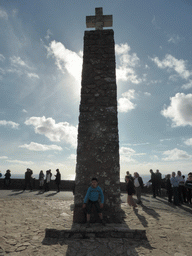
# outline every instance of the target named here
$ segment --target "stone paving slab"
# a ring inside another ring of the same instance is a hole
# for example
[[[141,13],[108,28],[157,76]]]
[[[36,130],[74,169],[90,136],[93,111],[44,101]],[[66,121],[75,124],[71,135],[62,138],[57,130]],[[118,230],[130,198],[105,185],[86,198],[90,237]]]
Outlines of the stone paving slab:
[[[152,198],[151,195],[142,195],[142,203],[135,211],[126,204],[126,195],[122,194],[122,207],[126,216],[125,220],[126,228],[146,230],[146,239],[139,240],[127,238],[100,238],[94,237],[87,239],[65,239],[45,238],[45,229],[68,230],[72,230],[72,211],[73,197],[72,192],[70,195],[63,192],[54,195],[52,191],[38,196],[38,191],[29,192],[29,191],[19,194],[19,191],[0,191],[0,256],[23,256],[54,255],[81,256],[104,256],[129,255],[142,256],[146,255],[157,256],[191,256],[192,246],[192,205],[173,206],[167,203],[167,198]]]

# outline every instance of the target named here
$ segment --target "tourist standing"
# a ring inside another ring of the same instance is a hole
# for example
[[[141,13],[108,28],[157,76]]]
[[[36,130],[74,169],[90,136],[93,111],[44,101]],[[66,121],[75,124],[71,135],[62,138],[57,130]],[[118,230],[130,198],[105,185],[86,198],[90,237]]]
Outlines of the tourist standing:
[[[29,187],[32,192],[32,175],[33,173],[31,169],[27,168],[25,174],[25,183],[23,191],[24,190],[25,191],[27,187],[28,185]]]
[[[128,170],[126,173],[125,180],[126,183],[126,175],[127,177],[128,175],[133,183],[134,179]]]
[[[169,173],[166,177],[166,186],[168,198],[168,202],[171,203],[172,203],[172,198],[173,194],[172,187],[170,180],[171,176]]]
[[[11,171],[8,169],[5,174],[4,176],[5,176],[4,180],[4,184],[7,189],[9,188],[11,180],[10,177],[11,179]]]
[[[185,185],[187,192],[187,203],[192,204],[192,200],[191,202],[192,196],[192,174],[190,174],[192,173],[188,174],[188,177],[185,183]]]
[[[157,196],[161,196],[161,189],[162,175],[157,168],[156,172],[155,176],[156,174],[156,190]]]
[[[141,203],[141,194],[143,186],[143,181],[142,179],[136,171],[134,174],[134,185],[137,198],[137,202],[138,204]]]
[[[133,210],[134,209],[138,206],[137,205],[132,197],[135,193],[135,190],[134,185],[132,181],[130,176],[126,176],[126,181],[127,185],[126,188],[128,196],[127,197],[127,204],[128,202],[129,206],[133,206]]]
[[[171,176],[170,180],[172,187],[173,191],[174,203],[175,205],[179,206],[179,198],[178,194],[179,182],[177,178],[174,176],[176,176],[175,172],[172,172],[172,178]]]
[[[46,173],[45,186],[45,192],[48,191],[49,191],[50,187],[51,178],[52,174],[51,175],[51,170],[47,170]]]
[[[42,189],[44,184],[44,178],[45,176],[42,169],[39,174],[39,183],[40,189]]]
[[[57,186],[57,192],[60,192],[60,187],[61,175],[59,169],[56,169],[56,173],[55,178],[56,176],[55,181],[55,182]]]
[[[181,174],[181,171],[179,171],[178,170],[177,175],[176,177],[179,183],[178,191],[179,203],[181,203],[182,205],[183,201],[183,192],[184,184],[184,180]]]
[[[157,188],[156,175],[153,171],[154,170],[150,169],[151,177],[152,178],[148,181],[152,183],[152,189],[153,197],[156,198],[156,192]]]

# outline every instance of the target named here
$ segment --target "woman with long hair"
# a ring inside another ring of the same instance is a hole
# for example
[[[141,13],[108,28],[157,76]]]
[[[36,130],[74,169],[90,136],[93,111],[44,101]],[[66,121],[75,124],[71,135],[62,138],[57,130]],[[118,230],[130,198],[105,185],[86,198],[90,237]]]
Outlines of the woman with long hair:
[[[132,197],[135,193],[135,190],[134,185],[130,177],[131,176],[126,176],[125,179],[126,177],[126,182],[127,184],[126,189],[128,194],[127,199],[127,204],[128,202],[129,206],[133,206],[133,210],[134,209],[138,206],[137,205]]]

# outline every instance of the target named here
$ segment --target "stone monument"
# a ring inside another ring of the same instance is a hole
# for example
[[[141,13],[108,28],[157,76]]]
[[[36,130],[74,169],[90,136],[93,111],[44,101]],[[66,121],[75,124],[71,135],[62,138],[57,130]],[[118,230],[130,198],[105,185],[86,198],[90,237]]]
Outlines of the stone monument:
[[[117,89],[116,84],[115,61],[114,32],[111,28],[103,30],[103,27],[107,27],[112,26],[112,15],[103,15],[102,8],[95,8],[95,16],[90,16],[86,17],[86,24],[88,28],[96,27],[96,30],[85,31],[84,38],[84,48],[81,92],[80,113],[79,117],[78,136],[77,159],[76,168],[74,210],[73,223],[81,223],[85,221],[85,214],[82,208],[83,200],[91,180],[93,176],[99,179],[99,186],[103,189],[105,200],[103,211],[104,219],[109,223],[118,223],[122,221],[120,204],[119,149],[118,123],[117,116]],[[96,215],[92,214],[91,221],[97,221]]]

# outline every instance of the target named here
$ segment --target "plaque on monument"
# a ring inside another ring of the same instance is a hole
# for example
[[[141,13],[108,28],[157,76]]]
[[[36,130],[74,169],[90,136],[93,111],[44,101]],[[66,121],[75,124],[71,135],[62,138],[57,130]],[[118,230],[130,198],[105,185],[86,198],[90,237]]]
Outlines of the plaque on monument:
[[[118,130],[117,107],[117,92],[115,68],[115,57],[114,32],[111,28],[103,30],[103,27],[112,26],[112,15],[103,15],[102,8],[96,8],[96,16],[87,16],[86,23],[88,28],[96,27],[96,30],[85,31],[84,38],[83,68],[82,71],[81,96],[79,120],[78,133],[77,161],[76,166],[74,213],[73,219],[74,223],[81,223],[85,222],[85,214],[82,208],[83,201],[87,190],[93,177],[97,178],[104,194],[104,206],[103,211],[104,219],[109,223],[121,222],[120,192],[119,161],[119,141]],[[97,216],[92,213],[91,221],[97,221]]]

